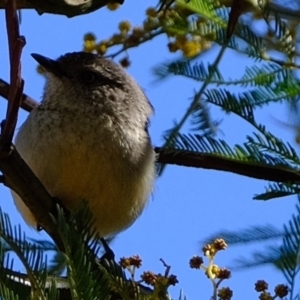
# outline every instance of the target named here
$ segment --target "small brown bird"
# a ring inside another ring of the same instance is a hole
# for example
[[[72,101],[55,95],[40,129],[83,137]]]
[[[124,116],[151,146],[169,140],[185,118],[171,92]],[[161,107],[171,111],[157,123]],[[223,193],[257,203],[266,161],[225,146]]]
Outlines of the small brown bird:
[[[40,105],[31,111],[28,117],[17,133],[15,143],[18,151],[52,196],[58,198],[66,208],[72,211],[84,200],[86,200],[95,220],[95,226],[102,237],[113,235],[129,227],[143,211],[153,187],[155,176],[155,157],[148,132],[148,123],[153,111],[152,107],[144,93],[132,77],[127,74],[123,69],[112,61],[90,53],[79,52],[66,54],[55,60],[36,54],[31,54],[45,70],[46,83],[43,98]],[[16,205],[26,221],[33,226],[37,225],[33,216],[18,195],[13,194]]]

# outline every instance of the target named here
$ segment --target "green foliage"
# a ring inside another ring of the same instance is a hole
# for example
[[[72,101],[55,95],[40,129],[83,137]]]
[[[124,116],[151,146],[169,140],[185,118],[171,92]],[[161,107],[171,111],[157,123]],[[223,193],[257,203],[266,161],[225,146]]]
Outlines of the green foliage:
[[[271,103],[281,103],[287,101],[294,104],[300,93],[300,82],[292,70],[293,63],[291,61],[295,56],[295,40],[292,34],[295,25],[280,18],[280,12],[271,16],[267,2],[261,12],[266,21],[265,25],[270,35],[257,34],[246,22],[239,22],[232,37],[229,41],[226,36],[226,29],[228,18],[228,9],[223,7],[217,7],[215,1],[203,1],[199,0],[189,1],[179,0],[177,4],[191,11],[200,17],[191,17],[188,25],[181,24],[181,32],[194,37],[200,37],[212,41],[221,47],[218,55],[212,64],[204,61],[201,53],[192,59],[180,59],[159,66],[154,70],[160,80],[174,74],[189,78],[201,83],[199,90],[195,94],[188,110],[173,128],[169,129],[164,136],[166,141],[165,147],[182,151],[182,153],[190,151],[197,155],[208,153],[236,162],[247,162],[255,165],[275,167],[279,170],[283,168],[295,172],[299,172],[299,158],[293,146],[272,134],[260,123],[256,119],[256,110],[262,108]],[[227,114],[235,114],[253,126],[253,135],[247,137],[244,143],[231,146],[227,142],[216,137],[220,122],[212,120],[210,109],[210,105],[219,107]],[[224,58],[225,48],[229,48],[248,57],[249,65],[245,67],[244,74],[236,78],[226,78],[219,62]],[[255,199],[264,200],[291,195],[299,194],[299,182],[283,182],[270,183],[263,194],[255,195]],[[188,119],[196,133],[187,134],[179,133]],[[271,45],[286,58],[281,61],[272,57],[268,49]],[[239,93],[234,92],[231,86],[238,87]]]
[[[46,261],[44,257],[42,248],[33,244],[28,243],[25,236],[22,232],[20,226],[12,227],[8,215],[4,214],[0,209],[0,235],[2,239],[18,257],[25,268],[27,273],[27,282],[30,282],[32,293],[36,295],[35,297],[41,299],[47,299],[45,291],[47,278]],[[18,290],[15,289],[16,283],[25,280],[16,274],[11,274],[6,272],[6,269],[12,271],[13,261],[9,262],[9,256],[7,256],[2,261],[1,275],[2,278],[1,282],[3,293],[7,295],[11,299],[17,299],[13,297],[19,297],[19,299],[25,299],[29,296],[29,291],[26,285],[18,285]],[[57,296],[51,292],[52,298],[53,300]]]
[[[220,237],[224,238],[228,244],[232,246],[263,241],[278,239],[282,239],[285,235],[284,231],[277,228],[270,224],[262,226],[254,226],[246,229],[238,230],[234,231],[222,230],[206,238],[206,239],[200,242],[204,245],[210,243],[216,239]]]
[[[93,226],[92,215],[85,203],[69,216],[66,216],[64,211],[58,207],[57,217],[53,218],[63,242],[64,252],[60,252],[60,257],[64,258],[62,265],[66,268],[66,276],[54,276],[49,274],[47,266],[47,258],[45,254],[48,250],[53,251],[52,243],[45,241],[29,243],[25,235],[21,230],[20,226],[12,227],[8,216],[0,211],[0,237],[5,243],[0,243],[0,295],[6,299],[16,299],[23,300],[28,299],[51,300],[64,299],[93,300],[97,299],[148,300],[156,299],[155,293],[160,293],[159,299],[170,300],[167,290],[169,284],[154,286],[153,289],[146,287],[134,279],[134,272],[131,272],[131,280],[127,279],[125,272],[121,266],[112,259],[99,258],[100,239]],[[13,262],[8,255],[11,250],[17,255],[26,271],[24,274],[13,271]],[[158,289],[164,287],[163,293]]]
[[[273,63],[263,63],[258,66],[256,65],[246,67],[244,75],[241,78],[225,80],[221,73],[218,69],[214,70],[211,80],[211,84],[222,85],[239,85],[243,87],[243,88],[257,86],[264,86],[289,80],[291,76],[291,72],[288,70],[277,65]],[[201,82],[205,81],[208,76],[210,72],[212,72],[210,64],[206,65],[202,62],[192,65],[190,61],[180,61],[171,63],[161,67],[161,76],[165,77],[171,73],[175,75],[181,75],[185,77],[193,79]]]
[[[209,1],[193,0],[195,1],[176,0],[176,4],[194,12],[195,13],[203,17],[208,20],[218,24],[219,23],[223,24],[225,27],[226,22],[225,22],[220,18],[219,18],[214,9],[213,1],[207,0]]]
[[[0,285],[0,293],[7,299],[40,299],[58,299],[60,289],[65,287],[69,288],[72,298],[69,299],[82,299],[84,294],[84,299],[109,299],[108,271],[96,264],[97,256],[99,245],[96,233],[92,228],[91,214],[85,205],[69,218],[67,220],[63,211],[59,209],[56,223],[62,238],[66,250],[64,254],[67,271],[67,275],[66,279],[57,277],[49,276],[47,270],[47,261],[44,254],[48,249],[53,250],[51,243],[43,242],[29,243],[24,233],[22,233],[20,226],[12,227],[8,216],[0,211],[0,235],[2,239],[10,247],[5,251],[1,248]],[[7,254],[8,250],[13,251],[18,257],[26,270],[26,274],[19,274],[13,271],[13,263]],[[123,278],[122,280],[126,280],[125,274],[122,274]]]
[[[91,213],[87,207],[86,202],[85,205],[81,207],[72,215],[70,219],[66,219],[62,210],[59,211],[57,221],[57,225],[61,234],[65,249],[65,254],[64,252],[67,267],[68,281],[70,288],[72,299],[82,299],[83,295],[87,299],[109,299],[109,295],[108,284],[106,276],[96,268],[95,263],[99,249],[99,238],[93,226],[92,217]]]

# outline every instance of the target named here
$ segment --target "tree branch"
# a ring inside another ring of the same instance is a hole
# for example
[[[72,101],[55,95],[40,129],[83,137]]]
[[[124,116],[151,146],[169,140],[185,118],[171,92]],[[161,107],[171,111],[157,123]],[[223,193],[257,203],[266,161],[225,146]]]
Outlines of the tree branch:
[[[39,14],[48,13],[55,14],[64,15],[68,17],[72,17],[89,13],[99,9],[111,2],[115,2],[123,4],[124,0],[71,0],[73,1],[67,0],[16,0],[17,9],[35,9]],[[0,0],[0,9],[5,8],[6,2],[8,0]]]
[[[25,111],[30,112],[31,110],[39,105],[38,102],[33,99],[27,95],[23,93],[21,97],[22,97],[22,100],[20,105]],[[9,91],[10,85],[5,81],[0,78],[0,97],[1,95],[4,99],[8,100]]]
[[[50,195],[42,184],[18,153],[14,147],[8,155],[0,157],[0,169],[4,176],[3,181],[4,185],[13,190],[19,195],[36,219],[38,224],[47,232],[54,241],[60,250],[63,251],[64,249],[60,236],[50,214],[55,216],[57,211],[56,206],[56,201]]]
[[[56,214],[56,203],[48,193],[44,187],[22,158],[20,156],[12,145],[12,140],[17,120],[18,110],[20,105],[26,97],[23,93],[23,81],[21,78],[21,71],[20,60],[22,48],[25,44],[25,39],[19,35],[19,26],[17,17],[15,0],[7,0],[6,11],[6,19],[8,39],[11,70],[10,78],[11,82],[10,86],[4,82],[4,89],[2,81],[1,88],[1,93],[5,94],[8,101],[6,119],[2,124],[2,129],[0,140],[0,169],[4,176],[2,178],[4,184],[16,192],[22,199],[26,205],[31,211],[39,224],[43,227],[54,240],[62,252],[63,250],[63,245],[58,231],[51,217],[50,213]]]
[[[17,120],[18,112],[22,97],[23,92],[24,82],[21,77],[21,66],[20,61],[22,50],[26,43],[24,37],[20,36],[19,31],[18,20],[15,1],[11,0],[7,2],[5,13],[6,13],[6,22],[8,41],[9,48],[10,68],[10,78],[11,86],[9,89],[7,110],[6,115],[6,119],[2,125],[3,129],[1,133],[0,148],[0,152],[9,148],[11,144]]]
[[[198,153],[190,151],[186,151],[173,149],[167,149],[156,147],[155,151],[158,155],[157,162],[164,164],[170,164],[188,167],[192,167],[216,170],[229,172],[253,178],[277,182],[300,182],[300,173],[294,170],[289,169],[282,166],[274,166],[242,161],[238,161],[218,156],[214,154],[206,153]]]
[[[291,21],[299,22],[300,18],[300,11],[298,11],[292,8],[290,8],[281,4],[276,3],[273,1],[265,1],[265,5],[262,7],[267,14],[273,17],[278,17]],[[220,7],[224,6],[227,7],[232,7],[234,3],[238,1],[234,0],[219,0],[218,2]],[[250,8],[249,3],[251,3],[251,1],[243,1],[244,3],[244,11],[247,6],[248,6],[248,10]],[[252,2],[255,3],[255,1]]]

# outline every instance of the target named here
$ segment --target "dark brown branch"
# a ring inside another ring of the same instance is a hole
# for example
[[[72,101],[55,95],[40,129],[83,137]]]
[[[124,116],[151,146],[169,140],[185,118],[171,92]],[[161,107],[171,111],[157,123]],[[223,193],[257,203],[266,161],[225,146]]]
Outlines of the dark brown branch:
[[[1,132],[0,151],[4,149],[9,149],[11,144],[17,120],[18,111],[22,98],[24,82],[21,78],[21,66],[20,61],[22,50],[25,44],[25,39],[19,35],[19,27],[15,0],[8,0],[7,3],[5,13],[6,11],[6,23],[8,39],[9,50],[10,66],[10,79],[11,85],[9,89],[8,98],[8,103],[5,123],[4,124],[3,131]]]
[[[12,148],[10,153],[6,156],[0,158],[0,169],[4,176],[4,185],[15,191],[19,195],[35,217],[37,221],[53,239],[60,250],[63,251],[64,247],[58,232],[57,231],[50,214],[56,215],[56,205],[54,200],[47,191],[39,180],[18,153],[15,148]]]
[[[158,162],[164,164],[171,164],[183,166],[217,170],[221,171],[225,171],[253,178],[277,182],[300,182],[300,172],[286,168],[283,166],[270,166],[258,163],[239,161],[218,156],[214,154],[204,153],[202,154],[189,151],[178,150],[158,148],[158,147],[154,149],[158,155]]]
[[[37,221],[48,233],[54,240],[59,248],[63,251],[63,245],[56,227],[49,213],[55,214],[56,210],[56,202],[51,197],[38,179],[25,162],[20,156],[12,145],[12,140],[17,120],[18,110],[21,103],[25,96],[23,96],[23,81],[21,78],[21,72],[20,61],[22,49],[25,44],[25,39],[19,36],[19,26],[17,17],[15,0],[7,0],[6,13],[6,19],[9,49],[9,54],[11,70],[10,74],[11,84],[7,87],[0,90],[6,92],[6,98],[8,98],[8,103],[6,117],[0,139],[0,169],[3,174],[3,183],[14,191],[19,195],[35,217]]]
[[[64,15],[68,17],[72,17],[80,15],[89,13],[97,10],[111,2],[117,2],[123,4],[124,0],[71,0],[73,1],[65,0],[17,0],[17,9],[34,9],[40,14],[47,13]],[[5,7],[6,0],[0,0],[0,9]]]
[[[31,110],[39,105],[38,102],[33,99],[27,95],[23,93],[22,95],[21,108],[23,108],[25,111],[30,112]],[[0,80],[0,96],[1,96],[7,100],[9,96],[9,89],[10,85],[5,81],[1,79]]]
[[[272,1],[266,2],[265,8],[260,8],[254,0],[253,2],[246,0],[221,0],[220,3],[226,6],[230,6],[231,8],[229,16],[228,24],[227,29],[227,38],[230,38],[233,34],[238,20],[241,15],[248,12],[258,13],[260,9],[262,15],[263,11],[269,15],[267,16],[273,15],[273,17],[278,18],[278,17],[289,20],[289,21],[293,21],[298,23],[300,19],[300,12],[277,4]]]
[[[239,0],[233,0],[232,3],[227,26],[227,34],[226,34],[228,39],[233,35],[237,22],[239,18],[242,14],[251,10],[252,3],[247,2],[249,1]]]
[[[268,16],[272,16],[274,18],[281,18],[285,19],[289,21],[299,22],[300,18],[300,11],[289,7],[285,5],[275,3],[275,1],[267,1],[264,3],[266,3],[264,7],[261,8],[267,12],[268,12]],[[232,7],[234,4],[235,0],[220,0],[218,1],[219,7]],[[241,7],[242,10],[247,11],[251,11],[251,10],[249,6],[251,5],[249,1],[246,1],[236,0],[242,2],[243,5],[244,3],[244,7]],[[253,12],[254,8],[254,6],[252,10]],[[255,1],[252,2],[255,3]]]
[[[15,43],[19,37],[19,29],[17,16],[16,11],[16,2],[11,0],[7,0],[5,10],[6,21],[6,25],[8,37],[9,54],[10,58],[10,62],[12,65],[13,58],[13,54],[15,46]]]

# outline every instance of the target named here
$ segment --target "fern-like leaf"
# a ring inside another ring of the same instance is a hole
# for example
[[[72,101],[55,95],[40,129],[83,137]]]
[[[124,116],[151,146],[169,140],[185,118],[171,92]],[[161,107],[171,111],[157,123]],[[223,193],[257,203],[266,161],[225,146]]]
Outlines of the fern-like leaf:
[[[273,153],[273,154],[298,166],[300,165],[300,159],[296,151],[289,143],[285,143],[280,139],[276,137],[272,134],[268,132],[264,131],[264,135],[259,135],[261,134],[254,133],[254,137],[249,137],[251,136],[247,136],[248,142],[251,146],[256,147],[268,154]]]
[[[239,161],[246,161],[256,163],[261,163],[274,166],[275,165],[286,167],[292,169],[293,167],[285,160],[279,157],[274,157],[266,153],[260,151],[257,147],[247,143],[243,145],[237,145],[233,148],[228,145],[224,140],[218,139],[218,140],[208,136],[194,135],[190,135],[180,134],[170,145],[171,149],[172,148],[189,151],[204,153],[208,153],[215,154],[221,156]]]
[[[267,104],[272,103],[281,102],[285,100],[291,100],[298,93],[292,88],[296,85],[287,89],[283,87],[276,89],[266,86],[254,90],[241,93],[235,95],[227,90],[225,89],[211,89],[206,91],[205,95],[208,102],[214,103],[217,105],[222,106],[222,102],[226,104],[230,102],[239,103],[240,106],[250,106],[253,108],[257,107],[261,107]],[[300,94],[300,85],[298,88]]]
[[[211,81],[212,84],[223,85],[240,85],[244,87],[251,86],[263,86],[270,85],[275,82],[281,82],[288,79],[290,76],[290,71],[279,66],[275,64],[271,63],[272,64],[263,64],[259,67],[255,65],[250,67],[246,67],[245,74],[239,79],[235,79],[225,80],[220,71],[218,69],[213,75]],[[175,75],[181,75],[185,77],[193,79],[197,81],[205,81],[210,72],[210,64],[206,67],[203,62],[192,65],[190,61],[185,61],[181,61],[173,62],[168,65],[161,67],[161,75],[166,76],[171,73]]]
[[[86,202],[85,202],[67,220],[62,210],[58,209],[57,225],[61,234],[65,249],[65,257],[67,268],[69,286],[73,300],[81,300],[84,294],[84,299],[109,299],[109,287],[107,278],[103,272],[96,266],[97,254],[99,250],[99,238],[94,226],[91,212],[90,212]]]
[[[286,233],[282,230],[277,228],[272,225],[258,225],[256,226],[252,226],[249,228],[236,231],[223,230],[213,234],[201,242],[202,246],[203,245],[210,243],[216,239],[220,237],[226,240],[226,243],[232,246],[237,245],[265,241],[277,239],[282,239]]]
[[[45,293],[44,293],[47,275],[45,269],[46,262],[44,258],[42,249],[33,245],[29,246],[25,235],[22,231],[20,226],[16,226],[13,228],[10,222],[8,215],[3,213],[0,208],[0,235],[2,238],[10,247],[19,258],[26,269],[29,282],[30,280],[31,289],[36,292],[37,297],[42,300],[42,299],[46,299]]]
[[[300,185],[298,184],[293,184],[275,183],[274,183],[267,185],[265,193],[259,194],[255,196],[254,197],[255,200],[268,200],[270,199],[283,197],[287,196],[296,195],[300,193]]]
[[[218,16],[215,12],[214,5],[213,7],[213,2],[210,0],[205,1],[199,0],[188,1],[182,0],[177,0],[176,3],[177,4],[189,10],[194,12],[215,23],[224,23],[224,21],[220,18]]]

